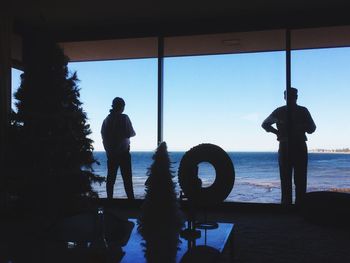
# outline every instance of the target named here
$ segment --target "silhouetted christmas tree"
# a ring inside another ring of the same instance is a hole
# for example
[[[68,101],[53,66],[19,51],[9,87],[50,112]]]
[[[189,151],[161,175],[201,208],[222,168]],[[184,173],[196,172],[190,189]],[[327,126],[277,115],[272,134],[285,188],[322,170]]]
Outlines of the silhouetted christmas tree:
[[[171,165],[165,141],[160,144],[153,157],[154,161],[148,172],[148,178],[146,182],[146,194],[145,199],[141,208],[141,215],[138,221],[138,230],[145,241],[145,255],[149,262],[175,262],[175,259],[179,241],[179,234],[183,225],[183,216],[180,210],[175,189],[175,185],[172,179],[173,177],[171,169]]]
[[[16,143],[18,154],[16,173],[23,173],[25,190],[23,197],[31,206],[39,208],[43,211],[66,209],[73,201],[83,197],[97,197],[91,186],[92,182],[101,182],[103,179],[93,173],[92,166],[96,161],[93,156],[92,140],[88,138],[91,133],[86,114],[83,110],[78,85],[77,72],[70,73],[67,66],[68,60],[59,46],[52,41],[41,37],[33,37],[25,39],[24,62],[24,72],[21,76],[21,84],[14,97],[18,100],[16,104],[18,110],[13,125],[17,130],[18,137]]]

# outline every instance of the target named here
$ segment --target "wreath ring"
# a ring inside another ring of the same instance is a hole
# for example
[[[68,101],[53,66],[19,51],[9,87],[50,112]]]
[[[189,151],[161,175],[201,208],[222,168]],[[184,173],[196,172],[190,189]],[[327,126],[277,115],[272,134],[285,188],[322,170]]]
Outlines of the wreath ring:
[[[235,175],[234,166],[230,157],[223,149],[218,146],[213,144],[206,143],[204,144],[200,144],[192,148],[184,154],[179,165],[178,176],[180,186],[186,197],[191,201],[198,205],[213,205],[218,204],[225,200],[230,193],[234,185]],[[202,162],[208,162],[215,168],[215,181],[208,187],[202,187],[200,178],[198,176],[198,164]]]

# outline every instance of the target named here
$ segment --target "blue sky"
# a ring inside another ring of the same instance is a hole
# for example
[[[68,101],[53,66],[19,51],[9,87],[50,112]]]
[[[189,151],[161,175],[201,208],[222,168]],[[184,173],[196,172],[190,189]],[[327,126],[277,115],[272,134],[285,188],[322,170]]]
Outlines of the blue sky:
[[[263,52],[262,53],[166,58],[164,65],[164,138],[170,150],[187,150],[196,145],[205,142],[217,144],[227,151],[276,151],[278,146],[274,135],[266,133],[261,127],[261,123],[275,108],[284,104],[283,93],[285,86],[285,52]],[[135,59],[131,60],[72,63],[68,66],[72,72],[76,70],[80,79],[81,97],[84,109],[87,113],[92,131],[91,138],[95,141],[94,146],[96,150],[103,150],[100,134],[100,128],[103,120],[109,111],[112,99],[117,96],[123,97],[126,102],[125,113],[129,115],[137,134],[131,141],[131,150],[152,150],[156,148],[157,112],[157,59]],[[292,85],[299,89],[299,104],[308,107],[317,125],[316,133],[309,135],[309,149],[320,148],[337,148],[350,147],[350,125],[348,121],[348,102],[350,98],[350,48],[327,49],[292,51]],[[13,89],[19,86],[19,72],[13,69]]]

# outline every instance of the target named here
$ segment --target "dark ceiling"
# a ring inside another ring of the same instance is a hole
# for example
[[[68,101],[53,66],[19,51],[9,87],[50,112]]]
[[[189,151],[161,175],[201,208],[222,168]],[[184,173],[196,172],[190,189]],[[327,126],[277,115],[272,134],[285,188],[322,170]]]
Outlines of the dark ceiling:
[[[49,33],[58,41],[69,41],[86,40],[165,35],[163,36],[244,31],[284,28],[298,28],[343,25],[350,25],[350,1],[331,0],[323,1],[306,0],[302,1],[278,0],[245,0],[238,1],[234,0],[200,1],[189,0],[185,1],[147,0],[122,0],[76,1],[71,0],[51,1],[47,0],[23,1],[11,1],[14,20],[15,31],[20,34],[30,33],[34,31]]]

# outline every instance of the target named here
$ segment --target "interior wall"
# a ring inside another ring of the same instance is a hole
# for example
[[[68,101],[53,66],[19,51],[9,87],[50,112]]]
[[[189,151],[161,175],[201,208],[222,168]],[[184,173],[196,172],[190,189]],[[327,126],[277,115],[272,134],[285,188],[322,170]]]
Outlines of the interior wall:
[[[291,30],[291,49],[294,50],[303,49],[322,48],[345,47],[350,46],[350,26],[339,26],[335,27],[310,28],[302,29],[297,29]]]
[[[11,51],[12,67],[19,69],[23,69],[22,47],[23,47],[22,39],[19,35],[15,34],[12,34],[11,37]]]
[[[89,61],[108,60],[124,59],[147,58],[153,58],[157,57],[157,38],[142,38],[122,39],[106,40],[92,41],[76,42],[72,42],[58,43],[64,50],[65,54],[69,57],[71,62]]]
[[[286,30],[281,29],[277,30],[269,30],[246,32],[238,32],[215,34],[207,34],[187,36],[164,37],[164,57],[181,56],[206,55],[213,54],[229,54],[253,52],[279,51],[285,50],[286,46],[285,35]],[[71,60],[76,62],[82,61],[110,60],[140,58],[153,58],[157,57],[157,37],[150,37],[148,38],[137,38],[105,40],[74,42],[64,42],[60,43]],[[350,46],[350,26],[335,26],[331,27],[296,29],[291,30],[291,49],[305,49]]]
[[[9,118],[11,97],[11,42],[12,24],[9,18],[2,16],[0,19],[0,105],[1,109],[0,122],[0,152],[1,166],[3,171],[6,171],[5,155],[8,148],[7,146],[8,130]],[[2,177],[6,176],[4,172],[2,172],[0,178],[0,194],[1,192],[1,187],[5,183]],[[0,195],[0,207],[5,199]]]

